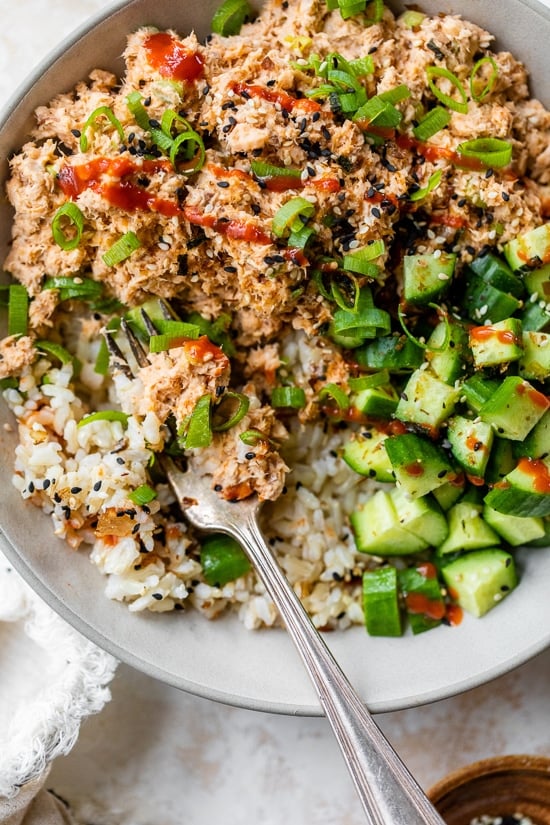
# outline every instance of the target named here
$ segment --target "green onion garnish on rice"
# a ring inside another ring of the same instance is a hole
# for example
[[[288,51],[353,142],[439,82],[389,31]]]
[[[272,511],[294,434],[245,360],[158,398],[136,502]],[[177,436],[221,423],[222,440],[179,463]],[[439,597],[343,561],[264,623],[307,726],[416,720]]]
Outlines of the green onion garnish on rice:
[[[79,142],[80,150],[83,153],[87,151],[89,144],[87,133],[90,128],[96,126],[97,121],[101,118],[106,118],[116,130],[122,143],[125,138],[122,125],[110,107],[106,106],[100,106],[93,111],[88,118],[82,128]]]
[[[225,0],[216,10],[212,18],[211,25],[211,30],[216,34],[223,36],[229,36],[238,34],[244,22],[253,16],[252,8],[246,0]]]
[[[35,343],[36,348],[41,352],[58,360],[63,365],[64,365],[73,361],[73,357],[67,349],[61,345],[51,341],[45,340],[37,340]]]
[[[85,416],[79,421],[77,425],[79,428],[88,424],[100,421],[114,422],[118,422],[124,425],[126,425],[130,415],[119,410],[100,410]]]
[[[8,335],[26,335],[28,330],[28,316],[29,296],[25,287],[20,284],[11,284],[9,288],[8,311]]]
[[[420,141],[426,141],[449,124],[451,117],[450,113],[445,109],[439,106],[437,106],[432,109],[419,121],[418,125],[413,128],[413,133],[416,139]]]
[[[464,142],[458,145],[457,152],[464,157],[475,160],[484,166],[488,167],[501,168],[507,166],[510,162],[512,155],[512,146],[508,141],[498,138],[489,137],[487,138],[479,138]]]
[[[463,85],[456,75],[446,68],[438,66],[429,66],[425,69],[428,80],[428,84],[432,92],[439,101],[449,108],[459,113],[466,114],[468,110],[467,96]],[[435,78],[442,78],[446,80],[457,90],[460,100],[457,100],[450,95],[442,91],[436,84]]]
[[[282,386],[280,387],[275,387],[272,392],[271,401],[272,406],[276,408],[287,408],[300,409],[306,406],[306,395],[302,388],[295,386]]]
[[[144,505],[149,503],[157,497],[156,491],[147,484],[143,484],[127,495],[128,497],[135,505]]]

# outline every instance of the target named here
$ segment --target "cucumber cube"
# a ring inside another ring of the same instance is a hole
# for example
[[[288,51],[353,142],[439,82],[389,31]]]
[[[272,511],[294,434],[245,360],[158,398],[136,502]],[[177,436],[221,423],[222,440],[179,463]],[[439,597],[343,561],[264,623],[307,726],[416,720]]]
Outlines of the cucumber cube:
[[[380,556],[394,556],[420,552],[428,547],[427,542],[423,539],[406,530],[401,524],[391,496],[387,491],[379,490],[359,508],[351,514],[350,519],[355,538],[357,549],[362,552]]]
[[[431,442],[413,433],[406,433],[401,435],[391,436],[385,441],[385,447],[394,471],[397,484],[412,498],[419,498],[456,477],[456,473],[443,450]]]
[[[522,324],[523,331],[536,331],[541,332],[550,329],[550,304],[543,301],[535,301],[529,300],[526,303],[520,317]]]
[[[480,418],[494,427],[498,435],[513,440],[523,441],[550,406],[550,400],[526,381],[518,376],[507,376],[489,400],[485,402],[479,411]]]
[[[531,269],[539,268],[543,265],[550,263],[550,224],[544,224],[521,235],[504,245],[504,253],[509,266],[516,272],[522,272]]]
[[[352,405],[362,413],[369,416],[384,418],[386,419],[391,418],[397,407],[399,397],[393,387],[390,384],[382,386],[370,388],[362,390],[353,397],[352,401]]]
[[[530,331],[523,333],[523,354],[519,360],[518,367],[519,374],[525,378],[543,381],[550,377],[550,334],[542,332]]]
[[[485,472],[494,438],[494,431],[490,424],[478,420],[473,421],[460,416],[454,416],[449,420],[447,433],[453,455],[461,467],[468,473],[482,477]]]
[[[387,369],[391,372],[409,371],[415,369],[421,365],[424,359],[424,351],[404,335],[390,335],[380,337],[356,350],[354,356],[359,366],[372,370]]]
[[[513,546],[518,546],[523,545],[531,541],[541,538],[545,535],[545,529],[543,519],[539,517],[519,517],[501,513],[493,509],[486,504],[483,510],[483,518],[507,543]]]
[[[523,352],[522,329],[521,322],[515,318],[508,318],[495,324],[474,327],[470,330],[469,341],[476,367],[485,367],[508,363],[519,359]]]
[[[524,441],[520,442],[514,442],[513,449],[514,455],[518,457],[525,457],[534,459],[547,458],[550,454],[550,410],[547,410],[543,416],[531,431]],[[509,466],[506,472],[511,472],[515,466],[515,461],[511,466]]]
[[[402,636],[402,623],[399,605],[397,574],[396,568],[388,566],[376,570],[368,571],[363,574],[363,605],[366,631],[372,636]]]
[[[513,442],[505,438],[495,437],[485,475],[485,481],[489,484],[497,484],[504,479],[507,474],[513,470],[517,462],[514,452],[514,447],[525,442]]]
[[[446,517],[433,497],[429,495],[418,498],[412,499],[399,488],[394,488],[390,493],[395,508],[398,515],[400,524],[408,531],[412,533],[418,538],[426,542],[428,546],[437,547],[446,539],[449,530]]]
[[[498,388],[501,383],[497,380],[488,378],[479,371],[470,377],[462,384],[461,392],[465,399],[467,404],[473,412],[478,412],[486,401],[491,398],[494,393]]]
[[[468,553],[451,562],[442,568],[442,575],[451,596],[463,609],[477,617],[481,617],[507,596],[517,585],[517,574],[513,557],[501,549],[493,548]]]
[[[525,287],[530,295],[534,295],[539,299],[550,303],[550,264],[538,269],[525,274],[524,279]]]
[[[485,503],[490,507],[502,513],[522,517],[538,517],[550,515],[550,459],[539,459],[521,458],[516,468],[506,476],[499,486],[495,486],[485,497]]]
[[[471,361],[471,354],[468,344],[469,339],[466,329],[460,324],[452,322],[440,322],[434,329],[427,342],[426,359],[430,366],[430,371],[447,384],[454,385],[457,380],[462,377],[467,367],[467,363]],[[448,335],[447,347],[443,346]]]
[[[410,625],[414,635],[428,630],[439,625],[446,612],[445,604],[442,595],[435,567],[428,563],[414,568],[406,568],[398,572],[398,581],[405,604]]]
[[[456,481],[448,482],[441,486],[436,488],[432,492],[433,496],[444,511],[449,510],[461,497],[464,491],[464,480],[461,484]]]
[[[365,431],[348,440],[344,446],[342,456],[345,462],[354,470],[362,475],[375,479],[381,482],[394,482],[394,478],[392,466],[384,446],[387,436],[374,429]]]
[[[459,389],[448,385],[432,374],[428,370],[417,369],[410,377],[401,395],[395,414],[398,419],[418,424],[426,427],[433,431],[438,429],[445,420],[451,415],[460,394]]]
[[[475,550],[498,545],[500,541],[499,536],[491,527],[485,523],[480,514],[481,506],[467,502],[461,501],[451,507],[447,514],[449,529],[448,536],[438,549],[438,554],[441,556],[465,550]]]
[[[405,255],[403,261],[403,291],[405,302],[413,304],[426,304],[437,300],[446,291],[452,280],[456,261],[456,254],[440,252],[439,255],[432,253],[413,255]]]
[[[524,287],[522,282],[512,271],[505,261],[492,253],[488,253],[474,259],[470,264],[470,269],[480,278],[484,281],[502,292],[509,293],[517,298],[521,297],[524,291]]]
[[[478,323],[488,321],[494,323],[508,318],[517,311],[521,305],[520,301],[514,296],[495,287],[474,275],[469,276],[463,300],[463,305],[468,308],[468,314],[470,318]]]

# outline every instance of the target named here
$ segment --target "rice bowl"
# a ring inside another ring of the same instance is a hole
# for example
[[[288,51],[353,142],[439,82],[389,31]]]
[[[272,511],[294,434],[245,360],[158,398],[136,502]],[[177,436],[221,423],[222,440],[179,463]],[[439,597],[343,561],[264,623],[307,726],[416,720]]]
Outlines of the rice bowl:
[[[293,460],[292,484],[299,483],[291,514],[275,510],[280,505],[268,505],[276,511],[269,513],[269,529],[289,543],[285,545],[287,572],[308,581],[304,568],[310,565],[310,580],[317,581],[319,590],[310,594],[310,609],[320,627],[345,627],[351,623],[361,623],[362,617],[357,608],[357,593],[350,589],[344,594],[334,581],[353,570],[357,558],[349,540],[330,548],[320,542],[319,535],[342,536],[344,525],[339,506],[319,508],[319,493],[329,502],[333,500],[330,484],[345,492],[345,509],[356,507],[359,496],[369,494],[369,486],[362,483],[360,493],[356,489],[358,480],[338,458],[329,454],[337,445],[312,426],[310,440],[311,452],[306,451]],[[141,428],[132,429],[126,449],[131,452],[119,454],[110,452],[120,442],[121,432],[117,425],[91,424],[77,432],[76,425],[66,433],[71,439],[72,462],[64,468],[70,475],[70,489],[80,490],[73,495],[92,495],[98,479],[98,461],[87,453],[89,443],[103,442],[111,456],[100,472],[100,478],[119,479],[123,465],[129,485],[134,488],[144,481],[148,454],[144,446],[158,438],[158,423],[150,416]],[[119,598],[137,596],[132,602],[136,609],[145,606],[157,609],[173,606],[174,600],[182,599],[183,589],[199,575],[191,559],[185,557],[185,534],[182,526],[170,564],[175,568],[149,569],[151,586],[143,593],[143,572],[139,570],[121,577],[134,559],[130,548],[121,547],[115,556],[102,559],[100,550],[96,550],[97,562],[109,575],[110,595]],[[251,582],[241,581],[216,595],[217,606],[212,607],[212,592],[201,586],[194,585],[194,598],[213,614],[229,600],[242,605],[239,609],[246,625],[252,627],[260,623],[272,624],[276,618],[259,592],[250,598]],[[29,491],[29,481],[36,487],[43,486],[45,476],[42,467],[49,467],[46,477],[53,479],[51,469],[60,463],[50,445],[24,453],[24,448],[19,450],[19,462],[36,469],[35,475],[27,475],[20,489]],[[68,369],[61,368],[50,383],[43,388],[57,410],[59,427],[65,427],[67,404],[79,404],[70,394]],[[317,454],[324,440],[324,458],[314,467],[316,488],[311,490],[311,456]],[[298,336],[287,345],[308,360],[307,346]],[[145,546],[154,529],[145,517],[139,533]],[[114,507],[122,500],[115,497],[125,490],[114,484],[113,490],[101,490],[101,497],[113,496]],[[37,390],[30,380],[25,389],[31,399]],[[300,547],[303,535],[308,541],[305,551]],[[13,396],[10,401],[16,409],[20,400]],[[175,570],[189,579],[182,582],[181,576],[173,576]],[[303,532],[297,532],[296,525],[301,523]],[[328,486],[321,490],[328,477]],[[117,457],[130,464],[118,462]]]

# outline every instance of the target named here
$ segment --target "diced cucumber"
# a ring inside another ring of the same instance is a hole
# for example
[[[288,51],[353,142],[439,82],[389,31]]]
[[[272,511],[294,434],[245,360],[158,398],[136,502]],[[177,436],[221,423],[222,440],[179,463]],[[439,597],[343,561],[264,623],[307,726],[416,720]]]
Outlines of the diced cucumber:
[[[490,399],[485,402],[479,411],[480,418],[494,427],[498,435],[514,440],[523,441],[550,406],[550,400],[542,393],[537,390],[529,383],[518,376],[507,376]]]
[[[450,385],[454,385],[457,380],[462,377],[471,359],[471,352],[468,345],[469,338],[466,330],[461,324],[449,321],[448,324],[441,322],[435,327],[427,342],[426,359],[430,365],[430,370],[441,380]],[[447,346],[441,350],[447,335],[449,336]]]
[[[346,442],[343,449],[343,458],[351,468],[362,475],[384,482],[394,482],[394,478],[392,466],[384,446],[387,435],[373,429],[364,431],[360,434],[357,434]]]
[[[394,488],[390,494],[401,525],[429,546],[438,547],[447,537],[449,530],[447,520],[439,505],[432,496],[428,495],[412,499],[399,488]]]
[[[481,507],[465,501],[460,501],[451,507],[447,514],[449,529],[448,538],[438,547],[438,554],[445,555],[462,551],[479,549],[499,545],[499,535],[484,522],[480,514]]]
[[[550,515],[550,459],[539,459],[521,458],[516,468],[507,474],[499,486],[495,486],[485,497],[485,503],[490,507],[502,513],[523,517],[537,517]]]
[[[443,450],[431,442],[413,433],[405,433],[401,435],[391,436],[385,441],[385,447],[393,468],[397,483],[411,498],[417,498],[423,496],[457,476],[455,471]]]
[[[448,482],[441,486],[436,488],[432,492],[433,496],[444,511],[448,510],[462,497],[464,490],[464,482],[452,481],[453,482]]]
[[[538,268],[550,262],[550,224],[545,224],[518,236],[504,245],[504,253],[509,266],[516,272],[522,272],[526,270]]]
[[[550,377],[550,334],[542,332],[529,331],[523,333],[523,353],[518,363],[518,370],[520,375],[525,378],[543,381]]]
[[[461,393],[464,397],[468,406],[472,411],[477,413],[488,399],[490,399],[500,384],[498,380],[487,378],[482,372],[476,372],[462,383]]]
[[[523,310],[520,315],[520,319],[522,323],[522,327],[524,331],[535,331],[540,332],[550,330],[550,304],[543,301],[532,301],[530,300],[526,302]]]
[[[531,431],[527,437],[521,442],[514,442],[513,447],[513,452],[515,456],[535,459],[540,458],[547,458],[550,454],[550,410],[547,410],[543,416]],[[508,468],[507,472],[511,472],[515,465],[515,461],[513,465]]]
[[[524,281],[527,292],[531,295],[536,295],[538,299],[550,302],[550,265],[547,265],[542,268],[525,273],[524,277]]]
[[[392,386],[388,384],[362,390],[352,397],[351,405],[362,413],[369,416],[378,417],[387,419],[391,418],[397,407],[399,397]]]
[[[507,474],[513,470],[517,462],[514,453],[515,446],[524,442],[512,442],[505,438],[495,437],[485,475],[486,482],[490,484],[496,484],[501,481]]]
[[[470,330],[469,341],[473,356],[475,366],[479,368],[503,364],[517,360],[521,357],[523,350],[522,331],[521,322],[515,318],[507,318],[499,322],[489,325],[474,327]]]
[[[399,601],[396,567],[388,566],[363,573],[363,606],[366,631],[373,636],[402,636],[402,622]]]
[[[524,287],[522,282],[512,271],[505,261],[492,253],[488,253],[474,259],[469,265],[475,274],[484,281],[502,292],[509,293],[519,299],[523,295]]]
[[[410,377],[401,395],[395,414],[398,419],[425,426],[432,430],[437,430],[446,419],[451,415],[460,394],[459,389],[448,385],[433,375],[428,370],[418,369]]]
[[[456,261],[456,254],[440,252],[439,255],[431,253],[412,255],[405,255],[403,261],[403,293],[405,302],[415,304],[426,304],[438,300],[448,288],[452,280]]]
[[[511,592],[517,586],[517,574],[514,559],[509,553],[497,548],[492,548],[470,552],[454,560],[442,568],[442,575],[451,596],[463,609],[477,617],[483,616]]]
[[[474,421],[460,416],[454,416],[449,420],[447,433],[453,455],[461,467],[468,473],[482,477],[485,472],[494,438],[494,431],[490,424],[478,420]]]
[[[405,604],[409,621],[413,634],[417,634],[438,626],[445,615],[445,605],[442,595],[436,569],[432,564],[426,563],[414,568],[406,568],[398,572],[398,582]]]
[[[373,341],[359,348],[354,352],[354,356],[359,366],[372,370],[387,369],[391,372],[405,372],[415,369],[421,365],[424,359],[424,351],[404,335],[391,335],[377,338]]]
[[[550,547],[550,515],[543,518],[544,535],[540,539],[531,540],[528,544],[533,547],[541,547],[546,548]]]
[[[498,512],[485,504],[483,511],[483,518],[507,543],[513,546],[519,546],[543,537],[545,534],[545,529],[543,519],[539,517],[519,517]]]
[[[357,549],[362,552],[382,556],[395,556],[416,553],[427,548],[427,543],[404,528],[401,524],[391,496],[387,491],[379,490],[350,516],[351,525],[353,530]]]
[[[508,318],[519,309],[521,303],[516,297],[493,286],[475,275],[470,275],[467,280],[465,292],[463,298],[463,305],[467,308],[468,316],[477,323],[488,321],[492,323],[498,322]]]

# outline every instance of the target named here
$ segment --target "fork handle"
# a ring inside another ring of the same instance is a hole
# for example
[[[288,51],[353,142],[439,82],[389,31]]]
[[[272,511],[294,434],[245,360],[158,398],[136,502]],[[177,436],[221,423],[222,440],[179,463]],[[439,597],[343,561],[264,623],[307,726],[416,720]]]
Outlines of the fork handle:
[[[269,594],[279,611],[311,678],[321,705],[331,725],[353,780],[370,825],[444,825],[444,822],[378,727],[365,706],[347,679],[308,616],[300,601],[265,542],[253,511],[249,511],[241,518],[232,519],[231,532],[243,545]]]

